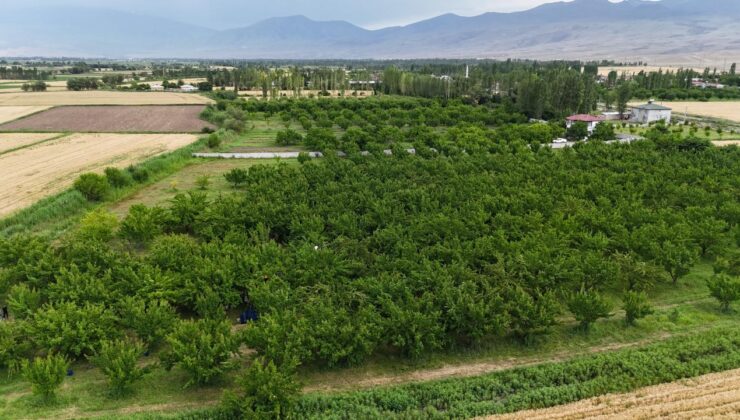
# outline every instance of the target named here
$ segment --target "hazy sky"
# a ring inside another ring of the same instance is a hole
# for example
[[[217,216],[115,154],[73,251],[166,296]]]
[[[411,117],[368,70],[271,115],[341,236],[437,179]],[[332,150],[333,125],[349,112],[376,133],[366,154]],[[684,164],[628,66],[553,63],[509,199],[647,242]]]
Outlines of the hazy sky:
[[[490,11],[500,11],[505,12],[527,9],[553,0],[302,0],[128,0],[105,2],[98,0],[35,0],[25,3],[25,7],[64,6],[69,5],[113,8],[132,12],[171,17],[176,20],[216,28],[224,28],[245,26],[266,18],[279,16],[304,15],[317,20],[346,20],[360,26],[372,28],[404,24],[450,12],[462,15],[474,15]]]

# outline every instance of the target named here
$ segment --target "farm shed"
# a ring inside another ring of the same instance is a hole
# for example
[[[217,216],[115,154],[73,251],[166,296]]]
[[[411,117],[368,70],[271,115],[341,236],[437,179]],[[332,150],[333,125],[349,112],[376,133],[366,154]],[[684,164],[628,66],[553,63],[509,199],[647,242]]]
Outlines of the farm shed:
[[[643,124],[648,124],[656,121],[663,120],[667,123],[671,123],[672,109],[661,105],[656,104],[651,100],[646,104],[633,107],[632,112],[631,121]]]

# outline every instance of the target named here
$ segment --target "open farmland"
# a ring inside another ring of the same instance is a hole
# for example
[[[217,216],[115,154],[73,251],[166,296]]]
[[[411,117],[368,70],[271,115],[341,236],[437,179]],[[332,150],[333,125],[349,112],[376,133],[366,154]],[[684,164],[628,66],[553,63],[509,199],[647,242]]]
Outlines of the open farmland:
[[[672,108],[675,116],[681,116],[685,113],[692,115],[724,119],[733,121],[740,122],[740,101],[720,101],[710,102],[689,101],[685,102],[665,102],[662,104]]]
[[[740,370],[734,370],[641,389],[635,392],[597,397],[553,408],[520,412],[509,415],[490,418],[532,420],[543,419],[640,419],[659,418],[684,419],[707,418],[740,418]]]
[[[31,145],[37,143],[56,137],[59,134],[51,133],[0,133],[0,154],[6,153],[6,152]]]
[[[68,106],[56,108],[43,112],[0,126],[0,131],[40,131],[63,132],[169,132],[175,133],[194,132],[200,132],[203,127],[214,127],[209,123],[201,120],[199,116],[204,106],[185,106]]]
[[[60,91],[56,92],[0,93],[0,106],[50,106],[73,105],[172,105],[207,104],[213,102],[209,98],[196,94],[191,94],[171,92],[131,92],[109,91]]]
[[[662,71],[663,72],[674,72],[680,69],[682,67],[674,66],[604,66],[598,68],[598,74],[602,76],[607,76],[612,71],[616,71],[620,76],[625,73],[629,76],[637,74],[643,71],[646,73]],[[700,73],[704,70],[701,68],[694,68],[692,69]]]
[[[0,215],[6,215],[34,203],[42,198],[69,188],[80,173],[94,171],[99,171],[108,166],[124,167],[149,157],[182,147],[196,140],[196,136],[180,134],[137,135],[115,134],[76,134],[0,156],[0,176],[4,181],[0,187]]]
[[[48,106],[0,106],[0,124],[15,120],[38,112],[43,111],[49,108]]]

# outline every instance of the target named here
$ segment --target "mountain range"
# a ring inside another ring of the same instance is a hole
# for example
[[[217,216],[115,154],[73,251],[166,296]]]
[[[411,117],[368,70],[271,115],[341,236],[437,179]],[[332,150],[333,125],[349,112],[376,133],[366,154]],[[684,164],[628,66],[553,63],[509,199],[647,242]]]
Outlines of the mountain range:
[[[315,21],[302,16],[278,17],[237,29],[216,30],[162,18],[95,8],[20,9],[0,14],[0,56],[21,56],[142,58],[329,59],[471,58],[612,59],[618,61],[646,61],[654,63],[706,64],[740,60],[740,0],[625,0],[616,4],[606,0],[575,0],[570,2],[549,3],[526,11],[510,13],[488,13],[471,17],[448,14],[404,26],[368,30],[343,21]]]

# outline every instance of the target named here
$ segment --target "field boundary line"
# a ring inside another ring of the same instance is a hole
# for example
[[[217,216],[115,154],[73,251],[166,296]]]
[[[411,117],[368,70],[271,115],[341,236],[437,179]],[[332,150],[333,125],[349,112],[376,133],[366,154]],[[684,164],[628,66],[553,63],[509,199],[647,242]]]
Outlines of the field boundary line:
[[[69,136],[74,133],[69,132],[65,132],[53,137],[25,145],[3,151],[0,151],[0,156],[28,148],[48,142],[61,139]],[[0,133],[6,133],[1,131],[0,131]],[[44,132],[37,132],[40,133],[46,133]],[[53,133],[52,131],[48,133]]]

